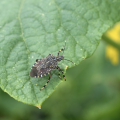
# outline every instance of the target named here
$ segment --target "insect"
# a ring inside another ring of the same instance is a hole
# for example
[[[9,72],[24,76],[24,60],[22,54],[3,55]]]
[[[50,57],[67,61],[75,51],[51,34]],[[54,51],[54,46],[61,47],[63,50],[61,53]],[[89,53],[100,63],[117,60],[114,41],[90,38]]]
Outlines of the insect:
[[[62,49],[58,51],[57,56],[55,56],[51,54],[50,53],[47,57],[40,59],[36,59],[36,61],[32,67],[31,69],[30,76],[32,77],[36,77],[34,78],[38,77],[42,77],[45,76],[50,73],[50,74],[49,78],[47,82],[40,90],[40,91],[45,88],[45,87],[49,82],[52,74],[52,70],[54,69],[58,69],[59,70],[59,74],[58,74],[61,79],[60,72],[61,72],[65,81],[66,81],[65,76],[63,72],[59,66],[58,67],[58,62],[59,62],[64,59],[64,58],[63,54],[62,56],[59,56],[59,54],[62,50],[64,54],[65,46],[66,46],[66,42],[65,40],[65,45]],[[73,63],[72,61],[68,60],[69,61]],[[66,58],[65,60],[67,60]]]

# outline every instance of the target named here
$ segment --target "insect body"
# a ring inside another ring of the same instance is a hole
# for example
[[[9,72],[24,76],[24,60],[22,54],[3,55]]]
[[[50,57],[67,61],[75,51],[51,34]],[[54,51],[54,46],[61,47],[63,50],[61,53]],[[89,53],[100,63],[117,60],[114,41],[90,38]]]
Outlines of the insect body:
[[[40,90],[44,89],[44,88],[48,83],[50,81],[51,75],[52,73],[50,72],[54,69],[58,69],[59,71],[59,76],[61,79],[60,72],[61,71],[63,75],[63,77],[66,81],[65,76],[63,72],[58,65],[57,65],[59,61],[63,60],[65,58],[63,56],[59,56],[59,54],[62,50],[63,52],[65,48],[64,46],[61,50],[60,49],[57,55],[58,56],[55,56],[51,54],[50,54],[46,57],[42,59],[36,59],[36,61],[34,65],[32,66],[30,74],[31,77],[41,77],[45,76],[50,73],[50,74],[49,78],[47,82]],[[65,40],[65,44],[66,46],[66,42]]]

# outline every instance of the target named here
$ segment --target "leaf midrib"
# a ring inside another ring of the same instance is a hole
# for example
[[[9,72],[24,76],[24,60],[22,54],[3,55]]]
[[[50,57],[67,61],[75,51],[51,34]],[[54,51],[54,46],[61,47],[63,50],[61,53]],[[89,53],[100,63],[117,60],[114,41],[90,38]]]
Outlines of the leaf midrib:
[[[21,16],[20,18],[21,14],[21,13],[23,6],[25,0],[22,0],[20,6],[18,14],[18,18],[21,32],[21,36],[27,50],[27,54],[26,52],[27,56],[27,62],[28,63],[28,55],[30,52],[27,46],[23,32],[22,22],[21,21]],[[31,83],[34,93],[35,96],[38,104],[39,104],[38,99],[35,92],[34,86],[31,80],[30,75],[29,78],[31,82]],[[28,65],[29,66],[28,64],[27,64],[27,68],[29,69]]]

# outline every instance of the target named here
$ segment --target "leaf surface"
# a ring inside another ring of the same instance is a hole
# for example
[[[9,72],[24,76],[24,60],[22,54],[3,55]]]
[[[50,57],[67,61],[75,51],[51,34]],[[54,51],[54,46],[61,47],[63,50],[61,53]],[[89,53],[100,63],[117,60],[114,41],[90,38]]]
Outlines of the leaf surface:
[[[59,84],[63,80],[60,80],[58,74],[58,70],[53,70],[51,79],[49,83],[46,88],[41,91],[40,90],[47,81],[50,75],[40,78],[33,78],[29,76],[31,68],[34,63],[36,59],[41,59],[45,57],[49,54],[57,55],[58,51],[65,45],[65,39],[66,41],[66,45],[65,50],[63,56],[67,59],[72,61],[77,64],[78,64],[83,60],[89,57],[93,54],[97,47],[100,41],[102,34],[111,26],[116,22],[120,20],[120,0],[91,0],[93,1],[87,0],[8,0],[1,0],[0,3],[0,57],[0,87],[11,96],[17,100],[25,103],[34,105],[40,107],[44,100],[49,97],[49,96]],[[65,72],[67,68],[75,65],[70,62],[64,60],[59,62],[58,66]]]

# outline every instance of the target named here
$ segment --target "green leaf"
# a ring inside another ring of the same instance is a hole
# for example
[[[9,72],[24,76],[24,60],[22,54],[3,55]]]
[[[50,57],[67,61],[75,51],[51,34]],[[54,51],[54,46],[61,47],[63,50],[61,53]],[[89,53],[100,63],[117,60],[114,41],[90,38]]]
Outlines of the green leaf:
[[[30,70],[36,59],[40,59],[45,57],[50,53],[57,56],[58,51],[64,46],[66,39],[66,46],[63,56],[67,59],[72,61],[77,64],[78,64],[83,60],[91,56],[96,49],[99,43],[101,37],[104,32],[111,26],[116,22],[120,20],[120,1],[118,0],[94,0],[90,1],[86,0],[8,0],[1,0],[0,3],[0,57],[0,87],[11,96],[17,100],[25,103],[34,105],[40,107],[44,100],[49,97],[49,96],[59,84],[63,80],[60,80],[58,74],[58,70],[53,70],[51,79],[49,83],[46,88],[41,91],[40,90],[47,81],[50,75],[40,78],[33,78],[29,76]],[[64,60],[59,62],[58,66],[66,72],[67,67],[71,67],[75,65],[70,62]]]

